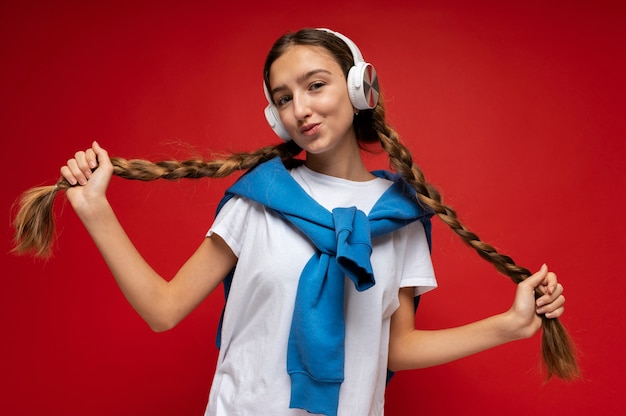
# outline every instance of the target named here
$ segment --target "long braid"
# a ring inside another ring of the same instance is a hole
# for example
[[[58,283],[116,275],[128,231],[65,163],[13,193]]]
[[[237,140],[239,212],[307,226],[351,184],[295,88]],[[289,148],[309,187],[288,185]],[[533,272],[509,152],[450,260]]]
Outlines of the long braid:
[[[379,142],[383,149],[389,156],[391,164],[396,171],[400,173],[409,184],[416,189],[419,201],[433,210],[442,221],[446,224],[483,258],[493,264],[498,271],[507,276],[515,283],[519,283],[532,274],[528,269],[516,265],[512,258],[499,252],[492,246],[480,240],[478,236],[467,228],[459,221],[456,211],[449,206],[443,203],[441,195],[432,185],[427,182],[421,169],[414,163],[410,152],[400,141],[398,135],[384,120],[384,106],[379,105],[373,115],[374,127],[378,131]],[[580,377],[580,371],[576,359],[573,342],[565,329],[557,319],[549,319],[542,315],[542,355],[549,379],[553,375],[566,380],[572,380]]]
[[[185,178],[223,178],[237,171],[248,170],[263,162],[278,156],[288,165],[298,163],[292,158],[302,150],[293,142],[288,142],[273,146],[267,146],[253,152],[246,152],[234,153],[224,158],[210,161],[197,160],[152,162],[138,159],[128,160],[122,158],[112,157],[111,161],[114,167],[114,174],[123,178],[145,181],[160,179],[175,180]],[[72,186],[62,177],[55,185],[31,188],[23,193],[17,203],[18,208],[13,224],[15,228],[14,245],[12,252],[19,254],[31,253],[39,257],[49,257],[54,236],[54,229],[53,206],[56,194],[60,190],[66,190]]]
[[[185,178],[221,178],[226,177],[237,171],[248,170],[263,162],[276,157],[280,157],[287,162],[302,150],[293,142],[289,142],[274,146],[267,146],[252,152],[242,152],[230,154],[223,159],[217,159],[209,161],[202,160],[170,161],[151,162],[144,160],[128,160],[117,158],[111,158],[114,167],[114,173],[122,178],[146,181],[160,179],[175,180]]]

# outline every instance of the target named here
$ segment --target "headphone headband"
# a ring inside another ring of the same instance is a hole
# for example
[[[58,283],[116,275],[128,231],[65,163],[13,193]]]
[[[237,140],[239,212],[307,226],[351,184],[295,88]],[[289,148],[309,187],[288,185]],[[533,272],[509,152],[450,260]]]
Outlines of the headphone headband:
[[[330,29],[324,28],[318,28],[315,30],[324,31],[330,33],[334,35],[343,41],[349,48],[352,54],[355,65],[361,62],[365,62],[365,61],[361,52],[357,46],[354,42],[344,35],[338,32],[336,32]]]

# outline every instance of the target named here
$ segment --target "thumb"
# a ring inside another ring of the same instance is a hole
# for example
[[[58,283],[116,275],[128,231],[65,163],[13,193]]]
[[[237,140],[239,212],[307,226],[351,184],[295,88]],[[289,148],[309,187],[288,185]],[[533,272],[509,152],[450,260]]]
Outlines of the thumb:
[[[543,264],[538,271],[524,280],[521,284],[525,285],[533,289],[537,288],[546,279],[548,272],[548,268],[546,264]]]

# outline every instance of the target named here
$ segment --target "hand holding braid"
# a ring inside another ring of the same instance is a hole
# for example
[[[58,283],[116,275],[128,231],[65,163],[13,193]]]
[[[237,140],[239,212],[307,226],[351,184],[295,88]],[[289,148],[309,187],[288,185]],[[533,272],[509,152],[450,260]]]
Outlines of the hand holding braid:
[[[110,159],[114,174],[123,178],[147,181],[159,179],[175,180],[185,178],[223,178],[237,171],[250,169],[258,164],[277,156],[284,160],[289,161],[302,150],[293,141],[275,146],[269,146],[250,153],[241,152],[233,154],[223,159],[208,161],[197,160],[152,162],[144,160],[130,160],[114,157]],[[11,252],[19,254],[31,253],[39,257],[50,257],[54,231],[53,204],[58,190],[67,190],[75,185],[61,177],[56,185],[36,187],[30,189],[23,193],[17,203],[18,210],[14,220],[15,234],[14,238],[15,246]]]
[[[412,156],[406,147],[400,143],[397,133],[388,126],[384,125],[384,133],[379,133],[379,139],[382,147],[389,154],[391,163],[394,167],[417,192],[419,200],[434,211],[441,220],[446,224],[483,258],[493,264],[496,269],[517,284],[529,277],[532,273],[527,269],[516,265],[511,257],[498,253],[494,247],[480,240],[478,236],[469,230],[459,221],[455,210],[443,203],[439,192],[425,180],[424,174],[412,160]],[[580,376],[572,341],[567,332],[557,319],[549,319],[542,315],[542,354],[549,379],[553,374],[565,380],[572,380]],[[536,298],[540,297],[543,293],[536,293]]]

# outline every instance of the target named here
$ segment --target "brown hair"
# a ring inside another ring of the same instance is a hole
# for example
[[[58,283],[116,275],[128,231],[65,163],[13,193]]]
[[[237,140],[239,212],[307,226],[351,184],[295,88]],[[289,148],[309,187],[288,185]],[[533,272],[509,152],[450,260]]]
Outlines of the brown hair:
[[[444,204],[440,194],[426,179],[420,168],[413,161],[410,151],[400,140],[398,134],[386,123],[384,103],[381,98],[376,108],[359,112],[353,123],[361,147],[377,142],[388,155],[392,169],[400,173],[408,183],[416,189],[420,203],[431,209],[481,257],[493,264],[496,269],[518,284],[532,274],[529,270],[515,264],[511,257],[497,252],[494,247],[484,242],[460,222],[454,209]],[[302,150],[292,141],[274,146],[265,147],[253,152],[235,153],[225,158],[209,161],[199,160],[151,162],[144,160],[128,160],[113,157],[114,174],[124,178],[148,181],[159,179],[204,178],[221,178],[241,170],[246,170],[275,157],[280,157],[288,167],[298,163],[294,157]],[[57,191],[71,187],[67,181],[60,179],[56,185],[33,188],[23,194],[18,203],[18,211],[14,221],[15,231],[15,247],[12,252],[21,253],[34,252],[35,255],[44,257],[49,255],[54,232],[52,208]],[[549,319],[542,315],[542,355],[549,379],[553,374],[568,381],[580,376],[572,340],[558,319]],[[264,66],[264,79],[269,88],[269,71],[272,64],[291,45],[307,45],[325,48],[336,58],[346,74],[353,63],[352,54],[346,44],[337,37],[327,32],[313,29],[304,29],[297,32],[287,33],[276,41],[269,53]]]

